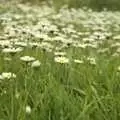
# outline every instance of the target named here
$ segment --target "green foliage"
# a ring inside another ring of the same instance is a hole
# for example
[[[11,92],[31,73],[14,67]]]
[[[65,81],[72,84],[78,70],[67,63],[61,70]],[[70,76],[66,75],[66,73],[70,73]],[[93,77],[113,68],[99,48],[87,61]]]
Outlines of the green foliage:
[[[75,7],[77,8],[86,6],[96,10],[101,10],[105,8],[112,10],[119,10],[120,8],[120,1],[118,0],[33,0],[35,1],[31,0],[23,0],[23,2],[28,2],[37,3],[44,2],[42,1],[49,3],[47,4],[51,4],[51,1],[55,7],[58,8],[59,8],[65,4],[69,5],[67,6],[70,7]]]

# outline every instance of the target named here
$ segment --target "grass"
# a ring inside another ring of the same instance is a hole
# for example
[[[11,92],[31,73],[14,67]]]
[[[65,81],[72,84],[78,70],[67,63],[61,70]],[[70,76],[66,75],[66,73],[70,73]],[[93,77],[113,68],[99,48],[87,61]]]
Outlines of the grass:
[[[119,10],[120,6],[120,4],[119,0],[105,0],[107,1],[101,0],[83,0],[85,1],[81,0],[60,0],[62,1],[56,0],[33,0],[35,1],[29,0],[18,0],[25,3],[27,2],[31,2],[33,4],[38,4],[42,2],[46,2],[48,5],[52,5],[56,8],[59,9],[64,5],[66,4],[70,7],[68,8],[73,8],[71,7],[75,8],[84,7],[84,6],[89,7],[95,10],[101,11],[105,8],[109,9],[107,10],[112,10],[114,11]]]
[[[17,4],[11,4],[9,5],[5,5],[5,9],[0,7],[1,14],[0,21],[1,32],[0,33],[0,68],[1,76],[3,72],[10,72],[15,74],[17,78],[3,79],[0,80],[0,120],[119,120],[120,118],[120,74],[118,68],[119,64],[119,38],[114,37],[118,37],[120,29],[117,27],[119,24],[120,12],[96,12],[80,9],[75,9],[69,10],[66,8],[61,8],[59,12],[54,11],[54,9],[47,6],[32,6]],[[21,56],[31,56],[40,61],[41,65],[36,68],[31,68],[31,64],[20,60]],[[60,63],[54,61],[55,56],[53,52],[66,52],[65,57],[69,59],[69,63]],[[23,51],[14,54],[14,55],[9,52],[3,54],[3,50],[10,47],[15,48],[22,47]],[[75,59],[83,61],[83,63],[78,63],[74,62]],[[105,21],[105,25],[101,22]],[[94,30],[95,29],[97,25],[98,29]],[[48,35],[47,38],[43,35]],[[91,61],[87,58],[93,59]],[[101,30],[102,28],[106,30]],[[97,35],[95,35],[97,31]]]

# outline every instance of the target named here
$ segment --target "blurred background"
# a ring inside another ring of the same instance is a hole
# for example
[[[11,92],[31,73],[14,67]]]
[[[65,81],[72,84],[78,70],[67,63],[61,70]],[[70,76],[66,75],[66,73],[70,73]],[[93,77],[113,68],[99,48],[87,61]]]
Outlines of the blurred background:
[[[19,0],[24,3],[27,2],[29,2],[33,4],[33,3],[36,4],[40,4],[41,2],[45,2],[49,5],[53,5],[55,7],[59,9],[59,8],[65,4],[69,5],[67,6],[71,8],[72,7],[78,8],[82,7],[86,7],[91,8],[95,10],[104,10],[102,9],[107,8],[109,10],[120,10],[120,0]]]

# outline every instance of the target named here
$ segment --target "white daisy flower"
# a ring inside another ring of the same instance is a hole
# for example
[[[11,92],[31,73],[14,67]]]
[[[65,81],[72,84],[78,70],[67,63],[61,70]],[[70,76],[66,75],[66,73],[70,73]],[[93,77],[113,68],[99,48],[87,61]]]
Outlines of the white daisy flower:
[[[63,64],[65,63],[69,63],[69,59],[65,57],[55,57],[54,60],[55,62]]]
[[[32,62],[31,66],[32,68],[36,68],[40,66],[41,64],[39,60],[35,60],[37,61]]]
[[[21,59],[19,60],[26,62],[31,62],[35,61],[35,58],[33,57],[28,56],[24,56],[19,58]]]
[[[82,60],[74,59],[74,62],[77,63],[81,64],[84,63]]]
[[[26,113],[28,114],[32,113],[30,112],[32,111],[30,106],[28,104],[25,109]]]
[[[57,56],[62,56],[66,55],[66,52],[55,52],[54,55]]]

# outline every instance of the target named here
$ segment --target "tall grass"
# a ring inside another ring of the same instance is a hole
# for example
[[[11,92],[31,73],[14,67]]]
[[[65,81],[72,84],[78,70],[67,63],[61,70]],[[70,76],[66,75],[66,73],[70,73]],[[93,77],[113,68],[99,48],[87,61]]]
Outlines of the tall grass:
[[[0,32],[0,120],[120,120],[120,69],[118,69],[120,57],[119,55],[120,51],[119,46],[120,46],[119,25],[120,12],[95,12],[79,9],[80,10],[72,9],[63,9],[58,13],[47,6],[28,6],[19,4],[15,6],[14,4],[8,4],[11,6],[1,7],[0,25],[1,27]],[[41,62],[40,66],[36,68],[31,68],[31,62],[20,61],[21,56],[32,56]],[[64,59],[59,62],[55,62],[55,52],[65,52],[69,62],[65,63]],[[17,78],[11,78],[8,76],[3,80],[1,76],[3,72],[11,72],[15,74]],[[8,48],[14,50],[20,47],[24,50],[20,52],[4,52],[2,51]],[[81,61],[75,63],[74,59],[81,60]]]

